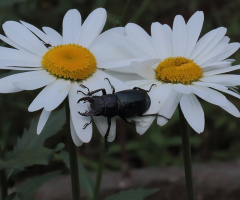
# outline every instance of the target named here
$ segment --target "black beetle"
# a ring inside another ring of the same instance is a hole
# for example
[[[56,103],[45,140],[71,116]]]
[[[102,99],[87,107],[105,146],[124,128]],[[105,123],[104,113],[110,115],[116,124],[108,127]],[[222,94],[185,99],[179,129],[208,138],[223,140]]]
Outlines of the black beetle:
[[[145,90],[141,88],[135,87],[133,89],[125,90],[120,91],[115,93],[115,89],[108,78],[105,78],[109,83],[112,89],[112,94],[107,94],[105,89],[98,89],[91,92],[87,87],[81,84],[81,87],[88,90],[87,94],[79,90],[78,92],[80,92],[89,97],[84,97],[78,100],[78,104],[80,101],[89,102],[90,104],[90,111],[85,111],[85,113],[77,112],[83,116],[102,116],[107,117],[108,124],[108,128],[105,137],[107,141],[111,125],[111,118],[115,116],[121,117],[125,122],[129,123],[125,118],[137,117],[154,116],[158,116],[163,117],[168,120],[169,119],[165,117],[156,113],[154,114],[147,114],[143,115],[149,108],[151,104],[151,100],[148,94],[147,94],[155,84],[152,84],[149,90]],[[101,96],[91,96],[100,91],[104,94]],[[83,128],[84,130],[91,122],[85,124]]]

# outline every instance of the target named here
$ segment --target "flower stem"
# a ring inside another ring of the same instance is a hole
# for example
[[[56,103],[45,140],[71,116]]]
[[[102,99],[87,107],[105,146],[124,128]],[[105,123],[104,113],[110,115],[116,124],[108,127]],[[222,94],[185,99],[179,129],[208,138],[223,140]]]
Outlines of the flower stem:
[[[66,121],[69,131],[68,135],[67,133],[68,143],[69,152],[70,168],[71,177],[72,191],[72,199],[75,200],[80,200],[80,191],[79,176],[78,171],[77,154],[77,148],[73,142],[71,135],[70,128],[70,114],[69,103],[67,99],[65,102],[66,115],[67,123]]]
[[[0,181],[1,195],[1,199],[4,200],[7,198],[8,192],[7,194],[8,189],[7,184],[7,180],[6,173],[4,169],[0,170]],[[2,141],[0,141],[0,160],[3,159],[4,159],[4,146]]]
[[[93,200],[98,200],[99,198],[98,199],[101,184],[103,169],[104,169],[104,165],[107,153],[107,148],[108,147],[104,146],[101,151],[101,155],[100,156],[98,169],[97,174],[96,181],[95,185],[94,192]]]
[[[183,114],[181,110],[180,106],[178,106],[179,116],[181,123],[182,140],[183,152],[184,163],[185,175],[186,186],[187,188],[188,200],[195,200],[195,195],[193,183],[192,170],[191,154],[191,150],[189,138],[188,126]]]

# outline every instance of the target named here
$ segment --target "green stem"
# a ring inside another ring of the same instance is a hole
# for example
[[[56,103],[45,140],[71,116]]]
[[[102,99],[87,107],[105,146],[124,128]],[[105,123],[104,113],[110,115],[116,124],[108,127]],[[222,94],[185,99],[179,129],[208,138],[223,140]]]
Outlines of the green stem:
[[[188,200],[195,200],[195,195],[193,183],[192,170],[191,154],[191,150],[189,138],[188,127],[187,123],[181,110],[180,106],[178,106],[179,116],[181,123],[182,140],[183,152],[184,163],[185,175],[186,186],[187,188]]]
[[[8,188],[7,187],[7,180],[5,170],[1,170],[0,173],[0,178],[1,192],[1,199],[4,200],[6,199],[8,194],[7,193]]]
[[[97,174],[96,181],[95,185],[94,192],[93,200],[98,200],[99,193],[101,184],[102,177],[104,166],[105,161],[107,153],[107,148],[104,146],[102,149],[99,161],[99,164]]]
[[[67,99],[65,102],[67,124],[69,131],[69,133],[67,133],[68,141],[69,154],[70,166],[71,179],[72,189],[72,199],[75,200],[80,200],[80,191],[79,176],[78,171],[77,154],[77,148],[73,142],[71,135],[70,128],[70,116],[69,103]]]

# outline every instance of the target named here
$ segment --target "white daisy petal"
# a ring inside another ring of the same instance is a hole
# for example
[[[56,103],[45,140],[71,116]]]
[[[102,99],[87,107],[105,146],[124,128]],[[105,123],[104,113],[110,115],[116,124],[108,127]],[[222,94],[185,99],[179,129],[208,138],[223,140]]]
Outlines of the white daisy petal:
[[[197,95],[206,101],[212,104],[220,106],[226,106],[228,104],[228,100],[227,99],[224,95],[217,91],[213,89],[205,87],[195,86],[194,87],[195,89],[196,87],[198,91],[202,91],[204,94],[204,96],[201,95],[201,92],[200,95],[198,95],[199,93],[196,92]]]
[[[47,111],[44,109],[43,109],[38,122],[37,129],[37,134],[39,135],[42,131],[51,113],[51,111]]]
[[[205,78],[207,76],[210,76],[220,74],[229,72],[234,71],[240,69],[240,65],[235,65],[237,66],[233,66],[219,69],[215,70],[209,71],[205,73],[204,74]]]
[[[152,118],[148,123],[148,125],[144,126],[142,126],[138,123],[136,123],[136,129],[137,133],[141,135],[145,133],[152,124],[155,118],[156,117],[152,117]]]
[[[156,65],[158,62],[159,64],[159,59],[150,59],[140,62],[136,61],[132,61],[132,67],[131,65],[132,71],[133,72],[135,72],[142,77],[148,79],[155,79],[155,74],[154,70],[151,69],[151,66]]]
[[[47,96],[46,95],[46,100],[44,104],[44,108],[48,111],[51,111],[58,107],[63,101],[67,96],[69,92],[71,86],[71,82],[70,81],[62,80],[64,79],[60,79],[47,86],[48,88],[49,86],[49,92]]]
[[[65,15],[63,21],[63,28],[62,32],[63,38],[63,43],[66,44],[77,43],[80,37],[81,29],[81,16],[77,9],[71,9],[73,10],[69,10]]]
[[[42,56],[46,53],[47,49],[44,45],[43,42],[38,39],[33,33],[20,23],[12,21],[8,21],[3,24],[3,29],[7,37],[13,41],[20,46],[37,55]]]
[[[234,104],[232,104],[229,100],[228,103],[226,106],[221,106],[222,110],[223,109],[232,115],[239,118],[240,116],[240,114],[238,110]]]
[[[46,101],[46,97],[48,97],[49,92],[50,94],[51,88],[52,87],[46,86],[37,96],[33,101],[28,108],[28,109],[29,112],[33,112],[38,110],[44,107],[45,101]]]
[[[185,55],[187,57],[189,57],[192,52],[192,51],[195,46],[200,34],[202,27],[204,19],[204,16],[202,11],[197,11],[197,12],[193,14],[191,18],[189,20],[187,24],[187,49]]]
[[[227,90],[228,88],[222,85],[214,83],[208,82],[194,82],[193,85],[201,86],[210,87],[217,90]]]
[[[239,78],[240,80],[240,75],[223,74],[222,74],[218,75],[214,75],[201,78],[200,80],[204,82],[218,83],[231,81],[231,80],[235,78]]]
[[[183,94],[188,94],[192,93],[192,88],[187,85],[185,85],[178,83],[180,84],[175,84],[173,85],[173,89],[177,92]]]
[[[176,92],[172,89],[171,89],[170,93],[164,102],[162,102],[162,105],[158,113],[159,113],[159,115],[165,116],[165,117],[170,119],[174,113],[177,107],[179,102],[180,102],[181,94],[180,94]],[[157,123],[159,126],[163,126],[164,125],[168,122],[165,118],[162,117],[158,117],[157,119]]]
[[[8,65],[8,62],[10,62],[13,60],[13,64],[15,60],[16,62],[17,64],[17,61],[24,61],[29,64],[23,66],[36,67],[41,67],[41,64],[42,58],[36,55],[29,52],[15,49],[4,47],[0,47],[0,61],[2,61],[2,63],[0,63],[0,66],[14,66],[10,63]],[[17,66],[21,66],[16,64],[15,64]],[[32,65],[30,65],[31,62]]]
[[[221,33],[225,32],[226,29],[222,27],[215,29],[207,33],[202,37],[201,38],[197,43],[192,52],[189,58],[191,59],[195,59],[199,54],[205,50],[205,48],[207,48],[210,43],[211,45],[211,41],[213,41],[216,36],[217,36],[219,32]],[[212,46],[213,45],[209,46],[212,47]]]
[[[37,89],[52,83],[52,82],[56,80],[56,78],[48,73],[48,72],[44,70],[40,70],[40,71],[29,72],[28,76],[27,73],[25,78],[19,81],[14,82],[14,85],[19,88],[25,90],[32,90]]]
[[[13,41],[8,38],[7,37],[0,34],[0,39],[11,46],[17,48],[15,49],[24,50],[24,48],[23,48],[17,44]]]
[[[205,124],[204,117],[204,113],[201,105],[195,96],[196,95],[190,94],[188,95],[182,95],[180,102],[180,106],[184,116],[187,121],[192,128],[198,133],[199,133],[203,132]]]
[[[48,36],[43,32],[34,26],[30,24],[23,21],[20,21],[22,24],[32,32],[43,41],[46,43],[50,43],[50,40]]]
[[[107,17],[106,10],[102,8],[97,8],[99,9],[96,9],[91,13],[89,15],[82,25],[81,34],[79,41],[79,44],[87,48],[89,48],[96,38],[101,32],[105,24],[106,20]]]
[[[125,27],[126,33],[130,40],[134,42],[140,49],[144,51],[146,55],[152,56],[156,57],[157,55],[154,49],[153,48],[151,41],[151,37],[147,34],[145,30],[139,26],[133,23],[128,23]]]
[[[15,81],[21,78],[21,74],[20,76],[21,72],[18,76],[18,74],[11,75],[0,79],[0,93],[12,93],[22,91],[22,89],[16,87],[13,83]]]
[[[213,52],[214,47],[218,44],[221,39],[222,41],[222,39],[226,33],[227,29],[222,27],[221,27],[217,29],[219,30],[218,31],[216,35],[209,41],[208,40],[208,44],[205,45],[204,50],[199,53],[194,59],[197,63],[202,60],[203,60],[202,62],[204,62],[204,61],[204,56],[206,60],[208,57],[214,56],[214,50]],[[218,50],[220,49],[215,49]]]
[[[187,28],[185,22],[185,21],[181,15],[177,15],[174,20],[173,25],[172,42],[173,56],[184,56],[186,51],[187,43]]]
[[[216,58],[224,52],[228,45],[229,40],[230,40],[227,36],[223,37],[221,41],[212,49],[211,50],[208,54],[204,55],[204,57],[200,58],[198,58],[195,60],[198,64],[199,65],[201,66],[207,63],[210,63],[215,62]]]
[[[102,116],[97,116],[93,117],[95,123],[100,133],[103,137],[105,137],[108,127],[108,125],[107,118]],[[116,134],[116,120],[113,118],[111,118],[111,124],[109,133],[107,139],[108,142],[112,142],[115,138]]]
[[[226,62],[226,60],[222,62],[221,62],[205,63],[207,64],[201,65],[202,69],[203,67],[205,71],[207,69],[209,68],[212,69],[212,68],[216,69],[215,68],[219,69],[217,68],[222,68],[231,66],[231,62]]]
[[[78,147],[82,145],[83,143],[79,138],[74,128],[73,123],[71,117],[70,118],[70,128],[71,134],[74,144]]]
[[[53,29],[49,27],[44,27],[42,28],[44,32],[48,35],[50,41],[50,45],[51,44],[54,46],[61,45],[63,43],[63,39],[61,35],[56,31]]]
[[[224,60],[233,54],[239,49],[240,45],[239,43],[230,43],[227,47],[225,52],[220,55],[216,58],[216,61],[220,61]]]
[[[73,83],[71,89],[69,93],[69,102],[70,110],[73,126],[80,140],[86,143],[90,141],[92,137],[92,124],[90,124],[85,128],[84,129],[85,124],[87,124],[91,121],[91,117],[85,116],[81,116],[78,112],[78,111],[83,112],[86,110],[88,110],[87,104],[81,103],[77,103],[78,100],[85,96],[81,93],[77,93],[77,89],[78,91],[80,89],[78,84],[77,83]]]

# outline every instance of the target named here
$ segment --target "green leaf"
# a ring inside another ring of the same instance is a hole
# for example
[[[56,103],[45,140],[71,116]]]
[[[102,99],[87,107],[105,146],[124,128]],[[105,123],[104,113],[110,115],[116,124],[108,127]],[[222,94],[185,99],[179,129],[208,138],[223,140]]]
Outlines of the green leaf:
[[[22,170],[25,168],[23,167],[31,166],[36,164],[40,164],[44,165],[48,164],[49,160],[53,157],[54,152],[53,150],[42,147],[33,147],[25,149],[24,149],[18,152],[9,152],[6,156],[5,160],[0,160],[0,169],[17,169]]]
[[[81,188],[86,194],[89,199],[91,199],[93,196],[94,187],[93,182],[88,172],[84,167],[79,158],[78,159],[78,168],[80,184]],[[65,151],[61,151],[59,155],[61,156],[66,166],[70,169],[69,156],[67,152]]]
[[[137,189],[132,189],[120,192],[116,194],[110,196],[104,199],[105,200],[125,200],[129,199],[134,200],[144,200],[144,198],[157,192],[158,191],[160,190],[158,189],[149,189],[139,188]]]
[[[4,160],[0,160],[0,169],[16,169],[23,170],[24,167],[31,166],[36,164],[40,164],[47,165],[50,160],[55,152],[60,150],[64,147],[62,143],[58,145],[55,150],[47,149],[49,148],[42,147],[45,140],[55,134],[60,130],[61,130],[66,120],[64,109],[58,110],[60,111],[55,111],[48,121],[45,127],[40,135],[37,135],[36,132],[37,122],[33,119],[29,128],[25,130],[22,137],[18,139],[17,143],[14,149],[6,154]]]
[[[34,177],[30,179],[24,183],[18,188],[17,192],[23,195],[25,197],[22,199],[27,200],[33,200],[33,196],[36,192],[39,187],[41,186],[47,181],[52,178],[61,173],[60,171],[55,171],[46,174]]]

